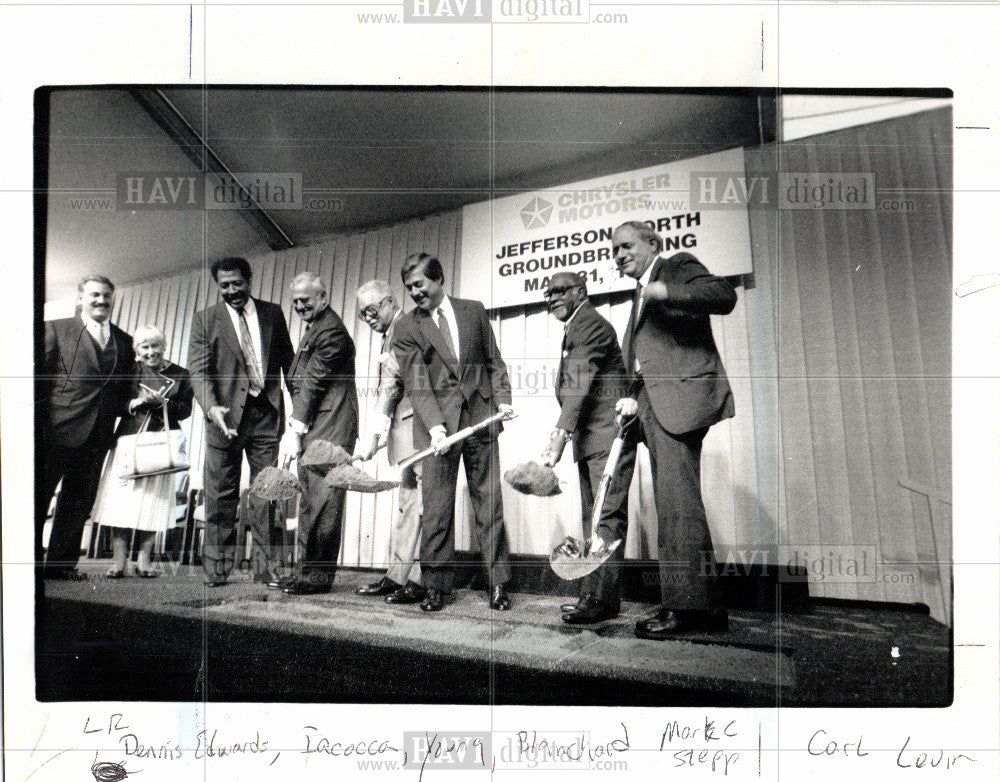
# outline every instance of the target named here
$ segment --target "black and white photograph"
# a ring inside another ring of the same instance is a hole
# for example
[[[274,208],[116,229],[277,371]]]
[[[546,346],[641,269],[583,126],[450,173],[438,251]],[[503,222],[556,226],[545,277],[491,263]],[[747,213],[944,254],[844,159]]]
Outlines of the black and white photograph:
[[[997,98],[988,90],[997,20],[989,4],[683,4],[403,0],[385,4],[14,4],[0,9],[0,120],[9,304],[0,339],[0,430],[2,434],[4,775],[16,780],[316,780],[535,779],[528,772],[636,779],[680,774],[747,778],[944,775],[997,778],[1000,410],[1000,283],[988,233],[998,206]]]
[[[216,700],[548,705],[626,705],[947,706],[951,700],[951,96],[859,91],[209,87],[125,86],[39,90],[36,105],[45,202],[39,251],[44,320],[38,329],[36,464],[39,597],[35,673],[40,700]],[[901,671],[900,647],[920,654]]]

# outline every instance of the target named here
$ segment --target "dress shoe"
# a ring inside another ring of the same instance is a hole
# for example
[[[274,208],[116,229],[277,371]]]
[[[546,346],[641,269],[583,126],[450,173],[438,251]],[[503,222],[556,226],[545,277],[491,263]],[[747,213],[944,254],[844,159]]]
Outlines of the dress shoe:
[[[423,601],[420,605],[421,610],[427,612],[434,612],[442,610],[444,606],[444,595],[441,590],[433,588],[428,588]]]
[[[490,607],[495,610],[504,611],[509,610],[511,606],[511,601],[507,593],[504,585],[500,585],[493,588],[490,600]]]
[[[267,588],[277,590],[281,590],[295,583],[295,579],[290,576],[281,576],[273,578],[266,583]]]
[[[105,574],[105,578],[110,579],[120,579],[125,577],[125,570],[112,567]]]
[[[368,596],[389,596],[403,587],[401,585],[384,575],[379,581],[361,587],[357,589],[357,594]]]
[[[407,581],[407,584],[385,597],[385,602],[389,604],[399,605],[420,603],[426,596],[426,591],[422,586],[411,581]]]
[[[135,575],[140,578],[148,579],[152,579],[157,578],[159,574],[157,572],[150,570],[136,570]]]
[[[654,640],[663,640],[684,632],[725,632],[728,628],[728,613],[724,610],[679,610],[661,609],[654,617],[639,621],[635,626],[635,633],[638,637]]]
[[[224,579],[222,580],[206,580],[203,585],[208,588],[215,588],[225,586],[229,583]]]
[[[313,595],[330,593],[332,589],[332,584],[328,582],[310,581],[294,581],[284,587],[282,591],[286,594],[293,595]]]
[[[45,570],[43,576],[45,579],[56,580],[79,581],[87,580],[87,574],[74,568],[61,567],[59,568],[50,568]]]
[[[564,613],[562,619],[569,624],[591,624],[611,619],[617,616],[618,612],[589,593],[577,606],[574,611]]]
[[[565,614],[572,613],[580,609],[596,599],[595,593],[586,593],[580,597],[576,603],[565,603],[561,605],[561,611]]]

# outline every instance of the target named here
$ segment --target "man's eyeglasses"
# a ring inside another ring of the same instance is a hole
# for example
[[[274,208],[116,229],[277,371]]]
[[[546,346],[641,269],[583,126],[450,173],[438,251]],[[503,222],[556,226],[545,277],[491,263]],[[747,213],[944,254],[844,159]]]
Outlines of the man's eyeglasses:
[[[543,294],[543,298],[547,300],[557,296],[562,296],[571,291],[581,286],[551,286]]]
[[[367,306],[358,312],[358,318],[364,320],[376,320],[379,316],[379,310],[382,304],[386,302],[390,297],[386,296],[376,304]]]

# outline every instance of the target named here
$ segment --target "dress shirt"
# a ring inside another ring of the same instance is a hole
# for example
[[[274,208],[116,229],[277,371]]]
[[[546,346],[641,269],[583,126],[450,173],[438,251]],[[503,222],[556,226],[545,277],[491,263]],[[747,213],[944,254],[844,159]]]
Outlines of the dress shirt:
[[[261,331],[254,300],[250,297],[243,309],[250,333],[258,368],[261,378],[265,378],[262,360]],[[241,331],[240,322],[240,312],[227,303],[226,307],[238,339]]]
[[[650,281],[652,272],[657,260],[655,257],[637,282],[641,286],[644,292]],[[637,327],[645,302],[645,298],[641,297],[639,300],[633,329]],[[637,357],[635,360],[635,370],[636,374],[641,374],[641,366]],[[633,331],[631,344],[634,346],[634,331]]]
[[[439,310],[442,310],[448,322],[449,330],[456,353],[455,359],[460,361],[460,346],[456,320],[454,311],[449,298],[446,294],[439,305],[432,311],[431,316],[436,326],[440,327],[439,320]]]
[[[102,348],[106,347],[110,338],[110,328],[108,320],[99,322],[81,314],[81,319],[84,324],[86,329]]]

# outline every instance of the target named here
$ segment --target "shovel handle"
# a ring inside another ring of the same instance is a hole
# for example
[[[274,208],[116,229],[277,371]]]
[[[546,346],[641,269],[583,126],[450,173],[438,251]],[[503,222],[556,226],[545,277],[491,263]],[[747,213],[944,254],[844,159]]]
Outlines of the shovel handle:
[[[467,438],[479,431],[507,417],[507,413],[499,412],[473,426],[467,427],[446,438],[439,444],[439,448],[446,448]],[[403,469],[435,453],[435,446],[430,446],[403,459],[395,465],[399,469]]]

